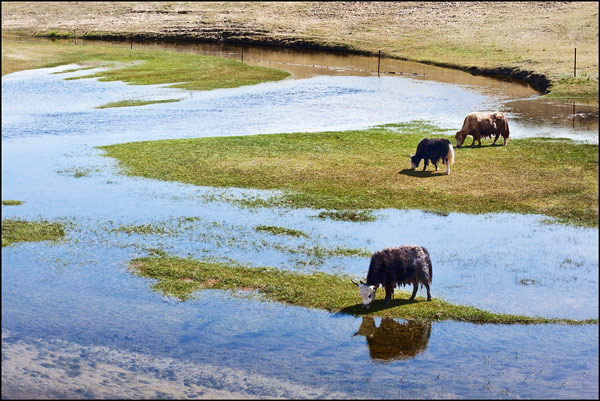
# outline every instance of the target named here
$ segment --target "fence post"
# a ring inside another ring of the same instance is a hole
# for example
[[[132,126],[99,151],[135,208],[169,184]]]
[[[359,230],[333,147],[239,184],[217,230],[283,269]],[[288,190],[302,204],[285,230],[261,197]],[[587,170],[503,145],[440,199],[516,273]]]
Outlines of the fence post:
[[[130,50],[132,50],[133,41],[133,37],[131,35],[130,37]]]
[[[244,49],[242,46],[241,53],[241,61],[243,64],[244,53]]]
[[[574,56],[574,77],[576,77],[576,49],[575,47]]]
[[[74,42],[75,46],[77,44],[76,37],[76,31],[74,28],[73,32],[74,38]]]
[[[381,50],[379,50],[378,55],[378,68],[377,73],[378,71],[378,78],[380,75],[380,64],[381,54]]]

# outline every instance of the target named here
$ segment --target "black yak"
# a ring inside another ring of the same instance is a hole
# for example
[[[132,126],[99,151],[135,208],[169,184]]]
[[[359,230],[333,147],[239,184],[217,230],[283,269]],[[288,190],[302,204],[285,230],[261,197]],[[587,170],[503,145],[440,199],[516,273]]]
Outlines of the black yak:
[[[454,163],[454,151],[451,142],[447,139],[432,139],[424,138],[419,142],[415,155],[410,155],[411,169],[416,169],[423,158],[424,164],[423,171],[425,171],[430,160],[434,165],[436,172],[438,169],[437,162],[441,159],[444,164],[446,164],[446,174],[450,174],[450,165]]]
[[[360,284],[353,281],[353,284],[357,285],[362,299],[362,307],[367,309],[375,297],[376,291],[380,284],[386,289],[385,304],[388,305],[393,295],[394,288],[399,285],[413,284],[413,291],[409,300],[414,300],[419,284],[426,287],[427,293],[427,301],[431,300],[430,286],[432,281],[432,265],[429,253],[424,247],[412,245],[407,245],[391,248],[386,248],[376,252],[372,255],[366,281],[366,283],[360,282]]]
[[[457,142],[457,147],[462,146],[467,136],[470,135],[474,138],[471,144],[472,148],[477,140],[480,147],[481,145],[481,138],[490,138],[494,136],[493,146],[501,134],[504,141],[503,145],[506,145],[510,134],[507,120],[505,116],[502,112],[483,113],[478,112],[474,112],[467,115],[464,120],[462,128],[455,135]]]

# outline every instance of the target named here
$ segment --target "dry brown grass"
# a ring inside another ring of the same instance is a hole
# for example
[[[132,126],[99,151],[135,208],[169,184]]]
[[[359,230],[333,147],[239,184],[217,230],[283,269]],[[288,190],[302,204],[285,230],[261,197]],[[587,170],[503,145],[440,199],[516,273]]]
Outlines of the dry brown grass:
[[[413,60],[464,67],[494,68],[506,67],[541,73],[556,82],[573,76],[573,52],[577,48],[578,76],[591,78],[591,83],[578,83],[597,95],[598,79],[598,2],[76,2],[2,2],[2,29],[10,31],[45,32],[71,32],[75,28],[80,32],[141,34],[151,37],[178,37],[193,39],[277,43],[286,45],[315,44],[367,52],[383,51],[386,55]]]

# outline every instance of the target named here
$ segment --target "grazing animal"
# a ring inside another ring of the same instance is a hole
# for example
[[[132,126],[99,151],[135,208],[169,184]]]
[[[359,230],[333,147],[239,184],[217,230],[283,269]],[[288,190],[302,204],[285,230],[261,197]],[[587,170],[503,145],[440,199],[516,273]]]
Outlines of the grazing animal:
[[[361,325],[354,336],[360,335],[366,338],[370,356],[374,360],[386,361],[411,359],[426,350],[430,336],[431,330],[431,321],[423,322],[409,320],[405,322],[399,322],[391,318],[382,317],[379,327],[377,327],[373,316],[363,316]]]
[[[432,281],[432,265],[429,253],[424,247],[412,245],[406,245],[397,247],[387,248],[376,252],[372,255],[366,281],[366,283],[361,282],[357,283],[352,280],[353,284],[357,285],[362,299],[362,304],[363,308],[368,308],[375,297],[376,291],[380,284],[386,289],[385,305],[389,304],[394,292],[395,285],[402,285],[413,284],[413,291],[409,300],[414,300],[419,284],[426,287],[427,293],[427,301],[431,300],[430,286]]]
[[[454,163],[454,151],[451,142],[447,139],[430,139],[424,138],[419,142],[415,155],[409,155],[411,164],[411,169],[415,170],[418,166],[421,160],[424,160],[424,164],[423,171],[425,171],[430,160],[434,164],[436,172],[438,169],[437,163],[441,159],[442,163],[446,165],[446,174],[450,174],[450,165]]]
[[[472,148],[477,140],[480,147],[481,145],[481,138],[490,138],[494,136],[493,146],[501,135],[504,141],[503,145],[506,145],[510,134],[507,120],[505,116],[502,112],[495,112],[487,113],[473,112],[466,116],[461,129],[455,135],[457,142],[457,147],[462,146],[467,136],[470,135],[474,138],[471,144]]]

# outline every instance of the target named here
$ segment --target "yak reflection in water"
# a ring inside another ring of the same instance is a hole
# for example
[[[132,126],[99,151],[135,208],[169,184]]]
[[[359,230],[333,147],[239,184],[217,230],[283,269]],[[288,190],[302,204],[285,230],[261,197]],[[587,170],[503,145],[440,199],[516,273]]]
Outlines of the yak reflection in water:
[[[402,323],[390,318],[383,318],[378,328],[373,317],[363,317],[359,329],[353,336],[361,335],[366,338],[371,359],[379,361],[387,361],[409,359],[413,358],[418,354],[423,352],[427,347],[431,331],[431,322],[414,322],[408,321]]]

